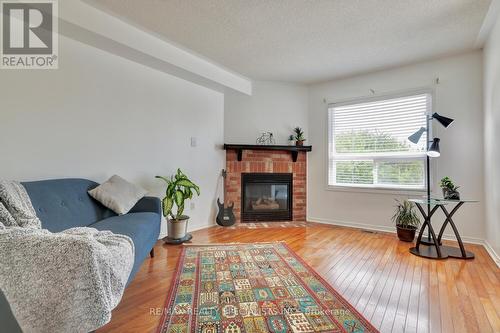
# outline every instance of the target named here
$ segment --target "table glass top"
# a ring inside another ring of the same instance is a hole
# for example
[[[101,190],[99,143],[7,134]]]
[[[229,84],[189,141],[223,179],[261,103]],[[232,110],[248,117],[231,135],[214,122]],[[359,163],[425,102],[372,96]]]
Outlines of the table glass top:
[[[457,203],[463,202],[464,203],[470,202],[468,203],[480,202],[477,200],[464,199],[456,200],[452,200],[437,198],[432,198],[429,200],[426,198],[422,198],[418,199],[409,199],[408,201],[416,203],[423,204],[428,205],[426,204],[435,205],[443,205]]]

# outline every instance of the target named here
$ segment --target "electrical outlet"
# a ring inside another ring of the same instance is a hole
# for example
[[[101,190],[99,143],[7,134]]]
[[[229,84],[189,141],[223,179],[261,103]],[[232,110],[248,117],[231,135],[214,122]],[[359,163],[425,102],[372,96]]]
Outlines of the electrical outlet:
[[[190,202],[190,209],[193,210],[195,209],[195,203],[194,202]]]
[[[195,137],[191,137],[191,147],[196,147],[197,145],[197,138]]]

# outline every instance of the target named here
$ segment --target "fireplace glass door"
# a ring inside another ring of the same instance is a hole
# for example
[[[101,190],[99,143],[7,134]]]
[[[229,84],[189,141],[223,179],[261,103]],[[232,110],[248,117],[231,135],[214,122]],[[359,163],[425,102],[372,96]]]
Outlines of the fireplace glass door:
[[[292,220],[292,174],[274,173],[244,173],[242,176],[242,221],[267,221]]]

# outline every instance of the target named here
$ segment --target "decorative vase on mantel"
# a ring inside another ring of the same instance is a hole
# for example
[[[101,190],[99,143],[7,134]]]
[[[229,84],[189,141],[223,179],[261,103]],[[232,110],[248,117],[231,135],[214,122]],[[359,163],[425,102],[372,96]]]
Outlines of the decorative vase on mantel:
[[[296,146],[303,146],[304,144],[304,140],[297,140],[296,142]]]

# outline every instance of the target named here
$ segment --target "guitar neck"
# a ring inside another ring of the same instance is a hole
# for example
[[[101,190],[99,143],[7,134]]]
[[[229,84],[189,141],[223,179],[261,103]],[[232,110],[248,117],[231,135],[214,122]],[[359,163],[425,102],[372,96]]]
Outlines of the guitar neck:
[[[227,172],[224,168],[222,171],[223,181],[223,197],[224,203],[225,205],[226,196],[227,192],[227,188],[226,184]]]

